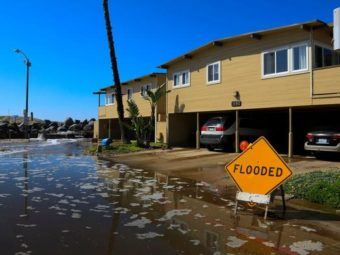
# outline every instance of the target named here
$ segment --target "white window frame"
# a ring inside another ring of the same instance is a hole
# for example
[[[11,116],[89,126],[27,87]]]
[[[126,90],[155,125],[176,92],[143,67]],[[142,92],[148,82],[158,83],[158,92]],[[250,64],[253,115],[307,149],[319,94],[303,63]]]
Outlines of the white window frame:
[[[153,88],[151,83],[146,84],[142,85],[141,85],[140,89],[140,93],[141,97],[144,97],[148,95],[146,94],[145,94],[141,91],[145,90],[149,85],[149,90],[152,90]]]
[[[263,52],[262,53],[261,60],[262,58],[262,77],[264,78],[271,77],[284,76],[288,74],[290,70],[290,59],[289,46],[281,46],[283,47],[272,48],[274,49],[267,50]],[[277,73],[276,71],[277,67],[276,62],[276,53],[282,50],[287,50],[287,71]],[[265,74],[264,71],[265,71],[264,66],[264,58],[265,54],[271,53],[274,52],[275,66],[274,65],[275,72],[271,74]]]
[[[217,62],[210,63],[206,65],[206,81],[207,85],[219,84],[221,81],[221,61],[215,61]],[[216,65],[214,64],[218,64],[218,69],[219,79],[217,80],[210,81],[208,80],[209,76],[209,66]]]
[[[296,74],[309,72],[310,70],[310,50],[311,44],[307,41],[302,41],[304,42],[299,42],[286,45],[270,49],[262,52],[261,57],[261,75],[262,79],[291,75]],[[275,72],[276,70],[276,52],[285,49],[287,49],[287,64],[288,66],[287,71],[278,73],[268,74],[264,74],[264,55],[267,53],[275,52]],[[294,62],[293,53],[293,48],[296,47],[300,46],[304,46],[305,45],[306,47],[306,67],[305,69],[293,70],[293,60]]]
[[[178,71],[174,72],[173,75],[173,86],[172,86],[174,89],[186,87],[190,86],[191,81],[190,78],[191,80],[190,70],[188,69],[180,71]],[[188,73],[188,82],[184,84],[183,81],[182,76],[184,73]],[[176,74],[179,78],[178,81],[179,81],[178,85],[175,85],[175,76]]]
[[[298,73],[305,72],[309,70],[309,46],[308,42],[302,42],[300,43],[292,44],[290,45],[291,57],[291,72],[294,73]],[[294,53],[293,48],[299,47],[301,46],[306,46],[306,68],[302,69],[294,70]]]
[[[178,72],[174,72],[176,73],[173,73],[173,88],[177,88],[180,87],[180,76]],[[176,81],[175,76],[179,77],[178,78],[178,83],[179,84],[175,85],[175,79]]]
[[[108,92],[106,93],[105,102],[106,100],[105,105],[114,105],[115,103],[115,99],[114,92]],[[108,104],[108,99],[109,95],[112,99],[113,97],[113,102],[109,103]]]
[[[129,100],[133,99],[133,88],[127,88],[126,90],[127,100]],[[131,98],[129,98],[129,94],[128,91],[131,91]]]

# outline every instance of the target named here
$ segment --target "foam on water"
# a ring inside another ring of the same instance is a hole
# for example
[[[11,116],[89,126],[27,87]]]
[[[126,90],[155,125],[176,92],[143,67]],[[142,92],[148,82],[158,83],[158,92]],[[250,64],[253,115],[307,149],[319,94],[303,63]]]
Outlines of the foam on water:
[[[23,150],[12,150],[0,151],[0,156],[3,156],[13,154],[20,153],[28,151],[29,150],[27,150],[21,149]]]
[[[47,139],[47,140],[40,144],[38,145],[42,147],[49,146],[58,145],[68,143],[73,143],[77,141],[76,139]]]
[[[3,145],[0,148],[5,149],[1,151],[0,152],[0,156],[2,156],[26,152],[37,149],[42,147],[53,146],[70,143],[74,143],[78,141],[77,139],[49,139],[45,140],[38,138],[33,138],[32,140],[31,138],[29,143],[15,143],[11,144],[10,142]]]

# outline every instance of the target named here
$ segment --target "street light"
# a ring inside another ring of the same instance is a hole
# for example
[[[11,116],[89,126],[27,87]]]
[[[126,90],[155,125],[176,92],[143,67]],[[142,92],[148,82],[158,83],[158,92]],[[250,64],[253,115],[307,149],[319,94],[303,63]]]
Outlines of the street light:
[[[26,66],[26,104],[24,112],[24,120],[25,138],[27,139],[29,138],[28,133],[28,126],[27,128],[28,122],[28,104],[29,86],[29,68],[31,67],[31,63],[29,59],[24,52],[19,49],[15,49],[14,51],[15,53],[23,55],[25,59],[24,62]]]

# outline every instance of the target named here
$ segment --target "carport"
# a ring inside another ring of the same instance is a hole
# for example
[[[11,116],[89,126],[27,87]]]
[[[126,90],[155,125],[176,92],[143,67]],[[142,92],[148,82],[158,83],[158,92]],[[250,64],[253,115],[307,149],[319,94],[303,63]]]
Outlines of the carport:
[[[256,120],[256,123],[260,123],[263,128],[269,131],[266,137],[278,152],[282,154],[287,154],[289,158],[294,154],[305,155],[304,147],[305,137],[307,133],[318,127],[327,126],[340,126],[340,118],[336,117],[340,115],[340,106],[312,106],[310,107],[299,107],[244,110],[223,111],[215,112],[183,113],[179,113],[169,114],[168,132],[169,144],[173,146],[180,146],[200,148],[200,129],[207,120],[212,117],[226,115],[230,115],[234,117],[239,125],[236,125],[235,142],[236,147],[234,151],[239,152],[239,146],[240,140],[238,130],[240,129],[240,119],[245,118]]]
[[[99,133],[99,137],[100,139],[105,138],[110,138],[114,140],[118,140],[121,139],[120,129],[119,124],[119,120],[116,118],[113,118],[109,119],[99,119],[99,128],[100,126]],[[127,129],[127,135],[130,140],[134,140],[135,139],[135,135],[133,130]],[[131,119],[129,118],[125,118],[126,123],[131,124]],[[149,120],[148,116],[143,118],[147,120],[148,121]],[[154,139],[153,136],[152,139]]]
[[[119,126],[118,119],[99,119],[99,137],[100,139],[105,138],[120,139],[120,131]]]

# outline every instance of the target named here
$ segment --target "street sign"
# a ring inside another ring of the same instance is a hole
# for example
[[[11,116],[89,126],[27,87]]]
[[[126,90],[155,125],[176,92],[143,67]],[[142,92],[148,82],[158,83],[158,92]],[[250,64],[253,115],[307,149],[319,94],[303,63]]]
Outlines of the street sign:
[[[260,137],[243,152],[226,166],[226,170],[232,178],[240,191],[245,192],[265,195],[269,194],[279,186],[291,176],[292,172],[285,162],[270,144],[265,137]]]

